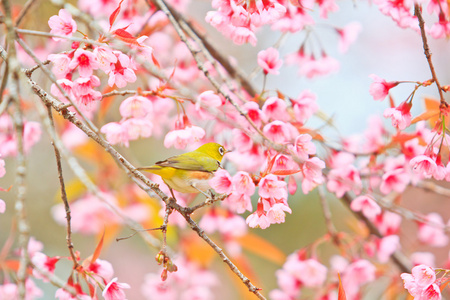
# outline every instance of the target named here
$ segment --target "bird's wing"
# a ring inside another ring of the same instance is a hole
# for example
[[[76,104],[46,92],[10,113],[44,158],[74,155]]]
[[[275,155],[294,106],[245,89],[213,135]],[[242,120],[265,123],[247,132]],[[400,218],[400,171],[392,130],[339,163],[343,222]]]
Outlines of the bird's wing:
[[[215,159],[211,157],[202,155],[193,157],[191,156],[182,155],[171,157],[163,161],[156,162],[155,165],[163,167],[170,167],[178,169],[197,171],[213,172],[217,170],[220,166],[220,162]]]

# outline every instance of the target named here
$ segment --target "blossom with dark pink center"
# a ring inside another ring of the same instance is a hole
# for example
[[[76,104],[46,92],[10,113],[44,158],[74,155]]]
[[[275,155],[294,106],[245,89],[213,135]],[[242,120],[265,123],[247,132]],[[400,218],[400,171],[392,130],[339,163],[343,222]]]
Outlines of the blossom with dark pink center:
[[[68,67],[71,69],[74,69],[78,67],[78,71],[81,77],[89,77],[93,74],[93,70],[98,69],[99,65],[93,53],[82,49],[77,49],[75,52],[73,57]]]
[[[277,49],[271,47],[267,49],[260,51],[257,56],[257,60],[258,64],[263,70],[264,74],[271,74],[278,75],[283,62],[279,57],[279,53]]]
[[[392,125],[400,130],[403,130],[411,124],[411,114],[410,109],[411,111],[412,103],[410,102],[405,102],[407,101],[401,103],[398,107],[392,108],[388,108],[385,110],[383,115],[387,118],[390,117],[392,121]]]
[[[437,167],[436,163],[433,159],[426,155],[419,155],[410,160],[410,166],[412,166],[414,172],[422,175],[426,178],[431,178]]]
[[[231,192],[232,188],[232,180],[230,175],[227,171],[223,169],[219,169],[214,173],[214,177],[209,180],[209,183],[212,188],[218,193],[223,194],[227,194]]]
[[[70,13],[64,9],[60,9],[58,15],[53,16],[49,18],[48,24],[51,29],[50,34],[61,35],[69,37],[77,30],[77,26],[76,22],[72,18]],[[53,37],[53,40],[56,41],[64,40],[64,38]]]
[[[357,211],[362,211],[363,215],[370,219],[374,218],[377,215],[381,213],[381,209],[371,196],[367,195],[363,195],[354,199],[351,203],[350,208],[354,211],[359,212]]]
[[[400,83],[396,81],[392,82],[387,82],[383,79],[372,73],[369,77],[373,79],[373,81],[371,85],[370,84],[369,92],[375,100],[384,100],[388,94],[390,89],[398,85]]]

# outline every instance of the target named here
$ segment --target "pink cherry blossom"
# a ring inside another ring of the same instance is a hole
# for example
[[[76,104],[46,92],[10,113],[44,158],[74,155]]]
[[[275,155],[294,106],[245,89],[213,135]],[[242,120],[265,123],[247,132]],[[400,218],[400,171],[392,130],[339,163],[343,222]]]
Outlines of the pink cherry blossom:
[[[401,103],[398,107],[392,108],[387,108],[384,112],[384,117],[388,118],[389,116],[392,120],[392,125],[400,130],[403,130],[411,124],[411,112],[410,112],[412,105],[411,101],[409,103],[405,101]]]
[[[108,83],[111,87],[115,85],[119,88],[125,87],[129,81],[131,83],[136,81],[137,79],[133,69],[135,69],[134,65],[131,59],[126,55],[119,51],[115,51],[113,52],[117,59],[117,63],[111,63],[110,67]]]
[[[143,118],[153,113],[153,103],[149,99],[139,95],[135,95],[126,99],[120,104],[119,111],[123,118]]]
[[[302,191],[306,194],[313,190],[316,186],[324,182],[324,177],[321,170],[325,168],[325,163],[317,157],[313,157],[304,162],[304,163],[301,167],[302,173],[304,177],[302,181]]]
[[[341,53],[343,53],[347,52],[350,45],[354,43],[356,39],[362,28],[361,29],[361,24],[358,22],[352,22],[348,24],[343,28],[341,29],[336,30],[338,31],[340,37],[338,45],[338,48]]]
[[[293,98],[290,99],[292,103],[293,108],[296,119],[299,122],[304,123],[315,113],[320,109],[317,103],[317,98],[315,94],[309,90],[303,90],[295,99]]]
[[[423,243],[436,247],[443,247],[447,245],[449,241],[449,238],[443,229],[444,227],[444,223],[441,216],[436,213],[431,213],[426,216],[428,223],[420,223],[418,231],[418,239]]]
[[[260,126],[262,122],[266,121],[267,117],[266,116],[259,108],[258,104],[255,102],[248,102],[243,105],[244,112],[245,111],[246,111],[249,118],[256,124],[254,125]]]
[[[400,240],[399,236],[395,235],[389,235],[378,240],[377,245],[377,258],[379,262],[384,263],[388,262],[389,259],[392,254],[400,248]]]
[[[441,295],[439,287],[436,283],[436,275],[433,269],[426,265],[417,265],[412,270],[412,274],[402,273],[401,276],[404,282],[404,286],[408,291],[415,299],[424,300],[437,300],[441,299]]]
[[[301,159],[306,161],[308,159],[309,155],[312,155],[316,153],[316,148],[313,142],[312,143],[312,139],[311,135],[307,134],[300,134],[295,140],[293,149],[295,152],[299,157]]]
[[[224,206],[233,211],[239,214],[241,214],[248,210],[248,211],[252,211],[252,205],[250,196],[244,193],[239,193],[235,191],[233,191],[223,202]]]
[[[286,182],[278,180],[277,176],[276,176],[272,174],[268,174],[261,179],[258,186],[259,186],[259,195],[264,198],[286,199],[287,197]]]
[[[53,64],[52,72],[59,78],[61,78],[67,75],[71,70],[69,66],[71,61],[71,58],[66,54],[60,53],[62,54],[49,54],[47,59],[51,61]]]
[[[205,132],[203,128],[196,126],[188,126],[183,129],[175,130],[169,132],[165,137],[164,141],[164,145],[167,149],[173,146],[178,149],[184,149],[188,144],[200,141],[205,135]]]
[[[264,229],[270,226],[271,222],[270,222],[269,218],[264,210],[264,206],[261,199],[259,199],[258,202],[257,206],[257,210],[246,218],[246,222],[249,226],[253,228],[258,227],[262,229]]]
[[[23,137],[23,139],[24,149],[27,154],[35,144],[40,140],[42,132],[40,123],[32,121],[28,121],[24,122]]]
[[[279,74],[279,70],[281,67],[283,63],[281,59],[279,58],[279,54],[278,50],[272,47],[268,48],[268,49],[260,51],[257,56],[258,65],[261,67],[266,75],[269,74],[277,75]]]
[[[349,191],[354,191],[356,195],[361,191],[362,185],[361,179],[358,170],[352,165],[348,165],[348,166],[336,169],[333,169],[329,172],[327,186],[328,190],[335,193],[338,198],[342,197],[345,193]]]
[[[430,178],[436,170],[437,166],[436,162],[431,158],[429,156],[423,155],[419,155],[410,160],[410,165],[415,173],[420,174],[426,178]]]
[[[402,218],[397,214],[392,212],[386,211],[385,211],[381,214],[377,215],[373,221],[374,223],[383,235],[389,235],[396,234],[398,231],[401,224]]]
[[[111,281],[113,277],[114,273],[113,267],[110,262],[100,259],[96,259],[94,263],[91,262],[86,269],[91,272],[101,280],[105,280],[107,282]]]
[[[224,169],[220,169],[215,172],[214,177],[209,180],[209,183],[211,187],[212,188],[218,193],[222,194],[226,194],[230,193],[233,187],[232,184],[232,180],[230,174]]]
[[[395,192],[401,193],[405,190],[410,181],[410,175],[406,172],[404,168],[399,168],[391,171],[387,171],[383,174],[380,189],[381,192],[386,195],[392,191],[397,191]]]
[[[100,80],[97,76],[93,75],[92,75],[88,77],[80,77],[73,81],[72,90],[73,94],[76,96],[86,95],[86,94],[90,93],[93,87],[97,87],[101,84]]]
[[[290,117],[286,110],[287,105],[286,105],[285,101],[277,97],[270,97],[266,99],[262,108],[263,113],[270,119],[274,120],[287,121],[288,121]]]
[[[140,138],[147,138],[151,136],[152,134],[153,124],[150,120],[146,119],[138,118],[131,118],[124,121],[123,120],[122,127],[125,132],[126,132],[126,136],[127,136],[129,140],[136,140]]]
[[[283,143],[288,141],[291,137],[291,133],[287,123],[280,121],[277,120],[270,123],[264,126],[263,131],[266,136],[270,139],[276,143]]]
[[[130,287],[131,286],[125,283],[121,283],[117,282],[117,278],[118,277],[114,278],[107,284],[102,293],[102,295],[105,299],[106,300],[126,300],[126,296],[124,291],[122,290],[125,289],[129,289]]]
[[[270,226],[271,223],[269,218],[264,211],[261,211],[257,210],[257,211],[253,213],[247,217],[246,222],[249,226],[253,228],[258,227],[262,229],[265,229]]]
[[[375,100],[384,100],[388,94],[390,89],[398,85],[400,83],[395,81],[393,82],[387,82],[383,79],[372,73],[369,77],[373,79],[373,81],[371,85],[370,84],[369,92]]]
[[[362,211],[363,215],[370,219],[374,218],[376,216],[381,213],[381,209],[379,206],[370,195],[364,195],[357,197],[352,201],[350,206],[353,211]]]
[[[255,190],[255,185],[252,179],[248,173],[246,172],[240,171],[234,175],[232,179],[233,186],[237,193],[249,195],[250,196],[254,194]]]
[[[315,259],[300,260],[289,257],[285,265],[284,264],[284,269],[293,275],[306,287],[318,287],[324,284],[327,276],[327,268]]]
[[[271,208],[267,211],[267,215],[269,219],[269,220],[272,224],[276,223],[280,224],[285,222],[285,212],[293,213],[292,212],[292,211],[288,206],[283,203],[277,203],[270,207]]]
[[[203,104],[207,106],[208,107],[220,107],[222,104],[222,98],[213,91],[211,90],[207,90],[209,91],[202,92],[198,97],[195,106],[197,110],[199,109],[201,104]]]
[[[246,223],[244,218],[238,215],[232,214],[231,213],[224,217],[220,218],[220,223],[219,228],[218,228],[221,233],[229,237],[240,237],[246,234],[248,230]]]
[[[118,59],[111,48],[105,46],[102,46],[94,48],[93,53],[96,58],[99,65],[99,68],[106,72],[107,73],[109,73],[111,69],[111,65],[117,63]]]
[[[71,15],[68,11],[64,9],[60,9],[58,16],[53,16],[49,18],[48,24],[51,29],[50,34],[61,35],[71,37],[73,33],[77,31],[77,23],[73,20]],[[64,38],[53,37],[53,41],[59,41],[64,40]]]
[[[106,135],[106,137],[107,141],[113,145],[118,144],[122,144],[127,147],[129,146],[129,138],[126,129],[119,123],[115,122],[111,122],[106,124],[102,127],[100,131],[104,134]]]
[[[246,134],[239,129],[235,128],[232,131],[232,136],[233,140],[232,141],[233,145],[237,151],[244,152],[251,150],[253,146],[253,142],[251,138]]]
[[[43,253],[39,252],[36,252],[31,259],[32,263],[40,269],[52,274],[54,273],[56,267],[56,263],[60,260],[60,257],[49,257]],[[40,278],[41,279],[45,282],[49,282],[49,279],[45,276],[34,270],[33,269],[33,274],[36,278]]]
[[[71,69],[74,69],[78,67],[78,71],[81,77],[89,77],[93,74],[93,70],[94,70],[98,69],[99,65],[94,54],[92,52],[81,49],[77,49],[75,52],[73,57],[68,67]]]

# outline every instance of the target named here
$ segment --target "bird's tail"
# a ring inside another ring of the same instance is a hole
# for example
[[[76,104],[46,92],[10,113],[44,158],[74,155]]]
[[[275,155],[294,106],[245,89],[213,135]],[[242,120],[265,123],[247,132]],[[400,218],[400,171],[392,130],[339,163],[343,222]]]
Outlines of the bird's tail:
[[[161,167],[156,165],[152,165],[152,166],[141,167],[137,168],[137,170],[142,171],[150,172],[153,173],[157,173],[160,169],[161,171]]]

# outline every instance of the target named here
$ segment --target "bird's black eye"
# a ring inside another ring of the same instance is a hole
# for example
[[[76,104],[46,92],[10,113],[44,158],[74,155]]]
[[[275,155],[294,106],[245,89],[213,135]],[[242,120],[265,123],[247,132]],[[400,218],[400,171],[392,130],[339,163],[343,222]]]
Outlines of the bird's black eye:
[[[219,151],[220,155],[222,155],[223,157],[224,153],[224,148],[223,147],[219,147]]]

